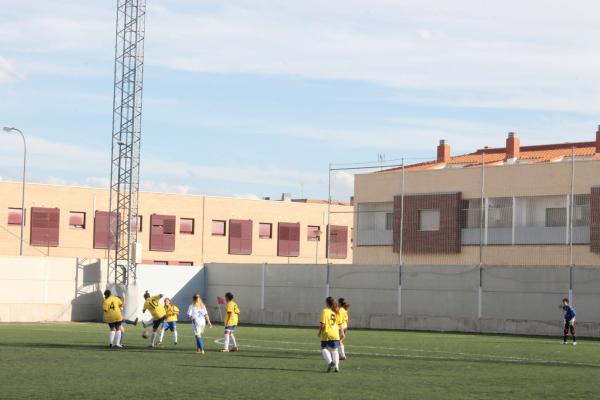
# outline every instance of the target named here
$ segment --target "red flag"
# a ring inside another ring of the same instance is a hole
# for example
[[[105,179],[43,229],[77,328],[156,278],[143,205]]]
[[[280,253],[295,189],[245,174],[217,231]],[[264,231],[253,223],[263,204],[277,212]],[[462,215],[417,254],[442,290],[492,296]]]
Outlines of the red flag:
[[[226,304],[225,299],[221,297],[217,296],[217,301],[218,305]]]

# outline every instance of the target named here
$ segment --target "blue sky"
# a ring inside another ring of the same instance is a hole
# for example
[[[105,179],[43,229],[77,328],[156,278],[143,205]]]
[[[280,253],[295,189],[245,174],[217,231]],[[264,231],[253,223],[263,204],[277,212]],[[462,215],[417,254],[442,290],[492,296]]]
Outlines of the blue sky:
[[[519,132],[523,144],[592,140],[600,117],[600,6],[597,2],[527,1],[488,2],[457,0],[450,2],[424,0],[228,1],[148,0],[141,182],[143,190],[238,196],[276,196],[285,191],[297,196],[326,198],[328,163],[376,161],[379,153],[393,160],[401,157],[433,158],[438,139],[448,139],[454,153],[471,151],[481,146],[502,146],[508,131]],[[55,0],[51,2],[0,0],[0,125],[18,126],[28,135],[30,151],[29,181],[108,187],[113,73],[115,0]],[[16,137],[0,136],[0,179],[19,180],[20,143]],[[346,199],[352,192],[352,174],[341,172],[334,175],[333,196]]]

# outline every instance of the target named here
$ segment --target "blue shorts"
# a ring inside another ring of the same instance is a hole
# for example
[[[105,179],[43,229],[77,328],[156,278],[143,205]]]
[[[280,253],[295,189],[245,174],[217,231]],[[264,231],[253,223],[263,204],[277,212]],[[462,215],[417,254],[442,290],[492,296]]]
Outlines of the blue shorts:
[[[164,322],[163,325],[163,329],[165,330],[169,330],[173,331],[176,330],[176,321],[171,321],[173,322]]]
[[[339,340],[331,340],[327,341],[321,341],[321,348],[324,349],[326,348],[335,349],[339,348]]]
[[[120,328],[122,324],[122,321],[116,321],[118,322],[108,323],[109,327],[111,330]]]
[[[235,331],[236,327],[237,326],[226,326],[225,329],[227,331],[233,331],[231,332]]]

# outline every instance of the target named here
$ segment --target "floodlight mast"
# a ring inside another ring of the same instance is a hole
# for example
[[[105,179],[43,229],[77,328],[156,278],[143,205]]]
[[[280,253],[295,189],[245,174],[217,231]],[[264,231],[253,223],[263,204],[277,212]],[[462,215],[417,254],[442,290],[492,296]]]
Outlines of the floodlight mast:
[[[140,151],[141,133],[144,52],[146,0],[117,0],[113,111],[111,163],[110,197],[108,223],[108,282],[126,286],[136,279],[136,256]]]

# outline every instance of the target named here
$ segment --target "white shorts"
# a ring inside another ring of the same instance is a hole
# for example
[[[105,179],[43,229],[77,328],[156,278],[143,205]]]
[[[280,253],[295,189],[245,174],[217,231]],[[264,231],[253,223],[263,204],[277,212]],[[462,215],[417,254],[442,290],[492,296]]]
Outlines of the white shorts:
[[[198,337],[201,337],[204,331],[206,324],[205,319],[195,319],[193,320],[192,321],[192,327],[194,335]]]

